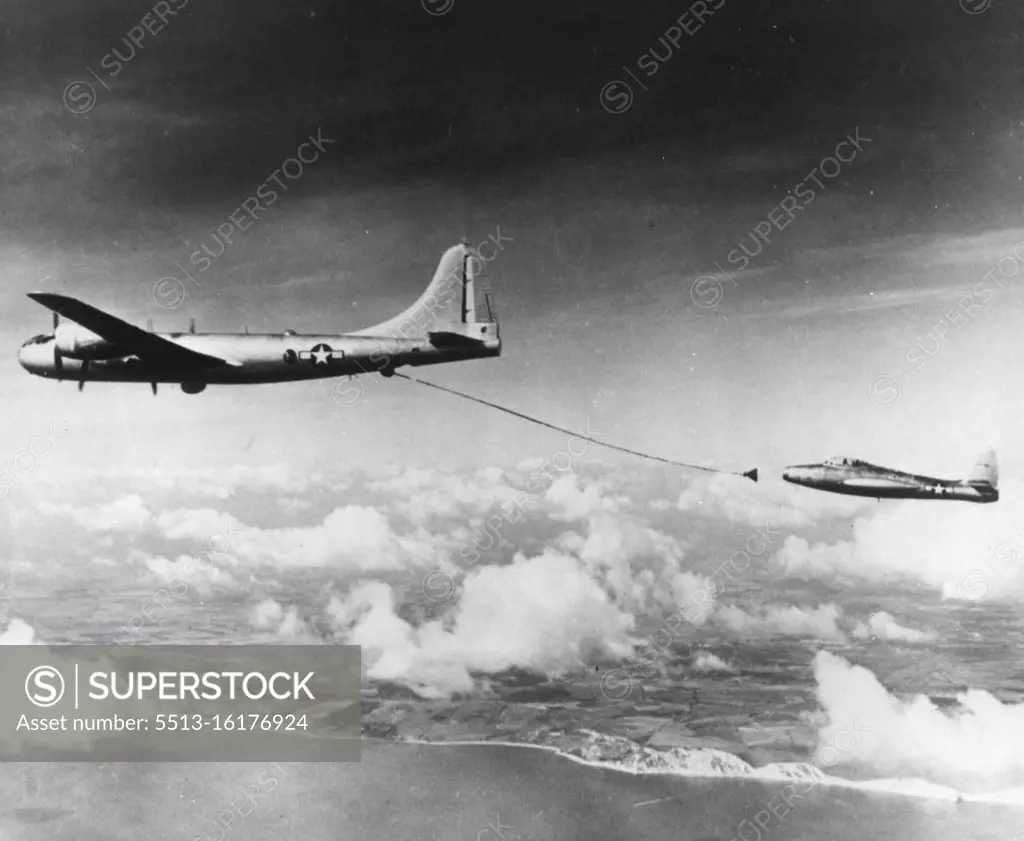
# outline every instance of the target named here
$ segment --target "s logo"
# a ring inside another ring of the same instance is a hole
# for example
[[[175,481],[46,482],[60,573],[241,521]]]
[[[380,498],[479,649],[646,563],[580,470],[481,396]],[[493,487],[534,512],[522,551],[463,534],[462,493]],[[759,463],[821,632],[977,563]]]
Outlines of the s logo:
[[[25,681],[25,690],[28,698],[35,706],[44,708],[53,706],[61,700],[65,691],[65,685],[64,680],[60,672],[52,666],[42,665],[31,670]]]

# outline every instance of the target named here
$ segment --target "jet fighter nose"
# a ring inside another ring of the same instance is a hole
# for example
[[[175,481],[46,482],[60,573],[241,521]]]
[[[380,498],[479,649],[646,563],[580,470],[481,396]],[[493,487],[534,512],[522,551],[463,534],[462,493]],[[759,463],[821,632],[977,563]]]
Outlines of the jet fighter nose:
[[[796,484],[800,484],[806,481],[808,477],[808,471],[806,467],[801,465],[786,467],[782,473],[783,480]]]

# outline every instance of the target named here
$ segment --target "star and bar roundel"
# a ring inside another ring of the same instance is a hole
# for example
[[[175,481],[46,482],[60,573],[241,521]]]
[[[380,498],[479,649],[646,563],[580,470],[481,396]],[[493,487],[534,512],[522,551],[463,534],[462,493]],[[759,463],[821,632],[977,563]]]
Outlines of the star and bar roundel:
[[[343,359],[345,355],[344,351],[332,349],[330,345],[325,343],[319,343],[311,349],[297,352],[290,349],[284,354],[284,361],[290,364],[300,361],[308,362],[314,366],[325,366],[335,359]]]

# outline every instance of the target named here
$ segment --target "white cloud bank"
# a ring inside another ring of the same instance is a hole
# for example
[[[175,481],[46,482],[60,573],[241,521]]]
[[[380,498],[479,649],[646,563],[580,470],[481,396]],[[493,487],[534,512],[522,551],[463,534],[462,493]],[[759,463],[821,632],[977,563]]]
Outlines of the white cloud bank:
[[[1024,785],[1024,704],[1003,703],[986,691],[972,689],[957,695],[958,707],[942,711],[923,694],[904,700],[890,694],[871,671],[826,652],[817,653],[814,664],[818,700],[825,718],[818,731],[819,745],[833,749],[831,755],[840,762],[866,766],[877,776],[925,779],[967,791],[993,791]]]
[[[852,636],[857,639],[863,639],[874,638],[887,641],[912,643],[930,641],[936,637],[933,633],[918,630],[900,625],[888,612],[876,612],[871,615],[867,623],[857,622],[852,631]]]
[[[789,574],[878,581],[909,579],[939,589],[946,598],[973,602],[996,599],[1024,601],[1024,484],[1007,481],[996,504],[975,505],[959,502],[905,501],[884,505],[879,512],[855,520],[852,539],[835,543],[811,543],[797,536],[788,536],[773,561]]]

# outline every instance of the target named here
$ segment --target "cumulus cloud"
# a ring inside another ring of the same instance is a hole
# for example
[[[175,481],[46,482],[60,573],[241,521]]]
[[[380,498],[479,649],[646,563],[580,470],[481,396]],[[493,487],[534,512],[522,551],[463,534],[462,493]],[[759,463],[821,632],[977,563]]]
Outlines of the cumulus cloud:
[[[19,618],[15,618],[10,621],[5,629],[0,634],[0,645],[25,645],[42,644],[36,642],[34,629],[28,624]]]
[[[704,650],[698,650],[694,657],[692,667],[697,671],[703,672],[726,671],[733,671],[733,667],[728,663],[711,652]]]
[[[683,568],[684,553],[676,538],[649,527],[641,518],[619,511],[622,500],[608,495],[607,485],[581,483],[576,476],[552,482],[542,500],[546,512],[555,520],[582,520],[580,530],[564,532],[535,558],[518,553],[509,565],[472,567],[464,575],[460,594],[443,617],[414,626],[397,614],[393,589],[383,582],[365,582],[341,598],[333,598],[327,612],[338,639],[363,646],[368,678],[400,681],[426,696],[437,697],[471,690],[481,678],[516,666],[556,677],[607,658],[618,659],[631,654],[639,643],[632,635],[637,614],[687,611],[696,625],[703,622],[714,605],[714,589],[709,579]]]
[[[465,580],[461,598],[446,621],[434,620],[415,627],[396,615],[394,590],[382,582],[365,582],[342,599],[334,598],[327,609],[333,627],[343,642],[362,645],[369,678],[402,681],[430,698],[473,689],[475,674],[495,673],[516,666],[556,677],[605,657],[622,658],[632,651],[633,615],[617,603],[578,559],[549,552],[534,559],[518,555],[510,566],[475,569]]]
[[[715,474],[709,478],[699,477],[676,499],[675,507],[679,510],[721,516],[731,521],[747,523],[751,525],[794,526],[808,525],[825,516],[851,516],[866,505],[865,499],[809,492],[793,485],[776,482],[767,482],[754,485],[743,479],[723,474]]]
[[[327,612],[340,640],[362,645],[370,678],[401,681],[425,695],[438,696],[472,689],[475,679],[513,667],[533,670],[554,677],[604,659],[628,656],[640,642],[631,636],[636,615],[685,612],[695,624],[701,624],[714,604],[714,588],[709,578],[684,569],[684,553],[676,538],[648,526],[644,520],[620,509],[627,501],[609,493],[612,486],[568,476],[551,483],[537,504],[552,520],[580,522],[577,530],[563,532],[534,558],[519,553],[505,566],[469,566],[461,572],[461,589],[443,617],[415,627],[396,613],[394,592],[383,582],[365,582],[342,598],[334,598]]]
[[[972,689],[957,695],[958,707],[940,710],[924,694],[903,700],[889,694],[872,672],[827,652],[819,652],[814,659],[817,699],[823,711],[818,733],[819,745],[833,747],[832,755],[840,763],[860,764],[880,776],[916,777],[970,791],[989,791],[1024,785],[1024,704],[1003,703],[986,691]]]
[[[92,532],[139,532],[148,527],[153,519],[153,515],[140,496],[132,494],[119,497],[111,502],[95,506],[76,506],[40,501],[39,510],[52,516],[67,516],[81,529]]]
[[[495,467],[484,468],[468,475],[459,475],[449,470],[412,468],[387,470],[382,477],[366,484],[369,491],[389,495],[388,508],[402,514],[418,526],[437,519],[458,517],[471,520],[500,512],[504,519],[516,521],[525,513],[541,512],[551,519],[568,521],[588,518],[602,512],[614,512],[630,502],[626,496],[610,496],[611,481],[586,481],[572,471],[560,473],[550,470],[540,473],[526,469],[530,463],[524,463],[519,471],[507,472]]]
[[[852,539],[835,543],[811,543],[799,537],[789,536],[774,559],[786,572],[794,574],[876,580],[910,579],[937,588],[948,598],[970,601],[1024,598],[1024,565],[1019,561],[1024,550],[1024,484],[1008,481],[1002,490],[998,505],[972,505],[963,503],[904,501],[882,507],[878,512],[855,520]]]
[[[806,637],[841,642],[846,641],[846,636],[837,623],[843,616],[841,608],[831,602],[811,610],[795,606],[770,606],[757,613],[750,613],[735,605],[721,605],[714,614],[713,622],[741,636],[761,636],[776,635]]]
[[[286,611],[278,627],[276,632],[279,637],[293,641],[312,639],[313,635],[303,619],[300,616],[297,609],[293,606]]]
[[[514,497],[522,498],[524,493],[511,484],[505,472],[495,467],[484,468],[466,477],[449,470],[408,467],[403,469],[391,468],[383,470],[381,478],[367,483],[366,487],[371,492],[388,496],[390,507],[406,516],[413,524],[422,525],[435,518],[455,517],[470,514],[482,515],[499,506],[510,506]]]
[[[544,500],[549,506],[548,513],[552,518],[566,520],[576,520],[592,516],[602,512],[615,512],[618,508],[618,502],[604,494],[605,488],[600,482],[585,483],[576,474],[568,473],[555,479],[544,493]]]
[[[786,636],[843,642],[842,611],[833,603],[814,608],[785,606],[755,608],[717,605],[713,580],[688,568],[681,538],[648,525],[642,501],[636,509],[621,492],[622,478],[596,480],[567,473],[528,495],[525,511],[548,531],[572,527],[549,541],[546,549],[519,553],[504,566],[463,565],[458,590],[436,618],[415,626],[404,617],[427,613],[398,609],[393,588],[375,577],[398,583],[396,572],[413,572],[416,584],[427,569],[443,565],[441,552],[457,539],[489,540],[477,525],[522,484],[515,474],[491,468],[459,477],[443,471],[398,470],[378,473],[373,485],[377,494],[409,494],[409,500],[368,505],[340,505],[313,525],[256,528],[215,507],[174,509],[154,514],[132,493],[88,507],[52,506],[118,546],[117,533],[149,529],[149,535],[169,541],[200,541],[213,556],[200,565],[186,555],[137,552],[133,557],[170,588],[181,579],[207,593],[218,585],[240,587],[270,567],[284,579],[291,572],[348,573],[343,588],[362,578],[362,584],[329,602],[328,620],[338,639],[363,645],[368,677],[400,681],[426,695],[439,697],[476,688],[487,677],[514,666],[554,677],[608,658],[627,657],[643,644],[633,637],[637,619],[665,620],[669,612],[686,618],[677,631],[683,635],[706,622],[745,637]],[[249,618],[252,628],[283,639],[312,639],[311,627],[298,607],[281,605],[271,597],[255,604]],[[813,566],[797,561],[793,568],[832,575],[856,567],[857,540],[824,549],[803,544]],[[902,627],[886,613],[849,626],[854,636],[918,642],[924,632]],[[699,671],[731,668],[709,652],[699,652],[692,665]],[[430,533],[421,523],[456,513],[460,518],[444,532]],[[719,478],[718,504],[725,510],[741,499]],[[782,564],[798,545],[792,537],[776,560]],[[290,481],[285,474],[266,481],[284,486]],[[259,595],[276,589],[256,582]]]
[[[395,613],[395,594],[390,586],[382,582],[366,582],[356,587],[343,598],[332,597],[327,609],[330,624],[341,641],[361,646],[364,670],[368,678],[398,681],[409,686],[425,697],[434,698],[446,697],[453,693],[471,691],[476,684],[467,667],[458,657],[433,649],[442,644],[452,634],[435,620],[416,628]]]
[[[685,571],[675,573],[672,579],[671,586],[678,614],[683,616],[686,621],[698,627],[703,625],[712,614],[716,605],[716,590],[713,578]]]
[[[183,555],[172,561],[162,556],[148,557],[144,561],[148,569],[164,583],[174,586],[194,587],[199,593],[205,595],[212,591],[211,585],[230,586],[234,584],[234,579],[229,572],[219,568],[205,559],[198,560],[192,557]]]
[[[195,539],[209,542],[219,536],[225,539],[231,539],[249,530],[249,527],[228,513],[209,508],[200,509],[180,509],[161,512],[157,518],[157,525],[165,537],[172,539]]]
[[[210,509],[189,509],[166,512],[159,516],[158,523],[166,537],[176,539],[200,539],[209,542],[214,553],[228,554],[239,559],[281,567],[326,566],[355,570],[395,569],[429,564],[438,552],[428,533],[421,531],[408,535],[398,535],[393,531],[386,515],[375,508],[358,505],[348,505],[331,511],[317,526],[260,529],[247,526],[228,514]]]
[[[682,569],[683,551],[675,538],[649,527],[634,517],[625,515],[613,516],[604,512],[591,516],[587,524],[587,533],[579,542],[568,539],[564,542],[573,547],[586,569],[606,584],[618,599],[634,611],[641,611],[654,606],[667,607],[677,605],[694,590],[705,584],[703,578],[698,579]]]
[[[314,641],[314,635],[307,624],[301,617],[297,608],[293,606],[285,608],[272,598],[268,597],[251,608],[249,619],[251,626],[258,630],[267,631],[282,639],[294,642],[299,641]]]
[[[871,615],[867,623],[857,621],[851,633],[856,639],[866,639],[872,637],[886,641],[919,642],[928,641],[934,639],[934,634],[900,625],[888,612],[876,612]]]
[[[254,606],[250,612],[250,624],[257,629],[262,630],[267,630],[275,627],[281,622],[283,615],[283,609],[277,601],[268,597]]]

